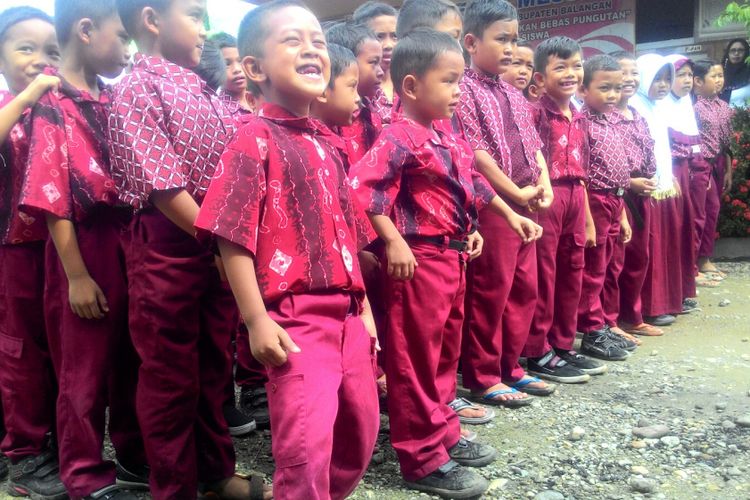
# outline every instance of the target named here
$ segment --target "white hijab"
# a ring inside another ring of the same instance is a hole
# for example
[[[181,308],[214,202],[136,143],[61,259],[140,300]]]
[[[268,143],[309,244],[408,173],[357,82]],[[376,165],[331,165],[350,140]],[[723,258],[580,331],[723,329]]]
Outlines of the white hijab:
[[[628,101],[647,122],[651,135],[655,142],[654,153],[656,164],[656,178],[658,191],[668,191],[674,188],[672,169],[672,159],[668,129],[669,125],[668,116],[661,101],[655,101],[649,98],[649,90],[659,71],[666,65],[670,68],[672,82],[674,79],[674,65],[663,56],[656,54],[647,54],[639,57],[636,61],[640,76],[640,82],[637,94]]]
[[[663,100],[669,110],[667,117],[669,128],[688,136],[700,136],[694,108],[691,96],[689,95],[679,98],[670,92],[669,96]],[[685,61],[689,61],[686,56],[674,54],[666,57],[667,60],[672,63],[675,68]]]

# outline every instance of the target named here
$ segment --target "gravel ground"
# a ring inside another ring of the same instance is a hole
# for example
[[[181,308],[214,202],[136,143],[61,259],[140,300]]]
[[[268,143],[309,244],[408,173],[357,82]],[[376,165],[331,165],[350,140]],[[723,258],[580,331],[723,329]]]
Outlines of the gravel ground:
[[[721,268],[731,274],[719,289],[701,289],[699,301],[703,310],[680,318],[663,337],[644,339],[644,345],[626,362],[610,363],[609,373],[583,385],[563,386],[551,398],[539,398],[529,407],[513,410],[501,409],[492,423],[474,427],[482,441],[493,445],[500,451],[497,462],[478,471],[490,481],[490,491],[482,498],[551,500],[600,498],[607,499],[653,498],[658,499],[750,499],[750,263],[722,263]],[[395,455],[388,442],[387,417],[383,417],[378,453],[353,498],[398,500],[429,497],[406,489],[401,480]],[[236,441],[239,470],[261,472],[270,479],[273,470],[269,433],[258,433]]]

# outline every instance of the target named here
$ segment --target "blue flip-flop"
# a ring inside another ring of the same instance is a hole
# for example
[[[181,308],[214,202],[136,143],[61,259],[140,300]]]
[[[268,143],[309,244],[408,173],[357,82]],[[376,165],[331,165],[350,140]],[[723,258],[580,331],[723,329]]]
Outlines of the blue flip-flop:
[[[558,386],[555,384],[546,383],[546,388],[527,387],[529,386],[529,384],[541,382],[541,378],[530,376],[527,378],[523,378],[515,382],[502,382],[511,387],[522,391],[530,395],[545,397],[554,393]]]
[[[510,408],[516,408],[530,405],[532,403],[532,399],[528,397],[521,399],[509,399],[511,400],[494,399],[498,396],[509,394],[519,393],[520,391],[514,388],[507,389],[499,389],[486,394],[472,394],[475,401],[480,402],[484,404],[496,406],[502,406]]]

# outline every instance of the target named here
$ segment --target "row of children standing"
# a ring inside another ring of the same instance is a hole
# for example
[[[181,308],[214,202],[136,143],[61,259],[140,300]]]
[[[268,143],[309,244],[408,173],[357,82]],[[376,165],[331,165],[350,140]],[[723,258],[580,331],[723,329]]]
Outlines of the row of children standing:
[[[458,422],[488,422],[493,410],[456,397],[459,358],[465,385],[475,403],[516,407],[556,391],[554,383],[580,383],[607,370],[603,360],[624,360],[640,341],[632,335],[661,335],[658,325],[695,306],[696,255],[709,256],[728,130],[728,110],[717,103],[719,66],[657,56],[597,56],[583,62],[580,47],[567,37],[554,37],[532,50],[517,46],[517,11],[504,0],[471,0],[462,13],[448,0],[407,0],[400,11],[368,1],[349,22],[322,29],[312,12],[295,0],[278,0],[252,10],[242,23],[221,96],[215,95],[191,68],[202,74],[204,0],[57,1],[55,23],[38,10],[13,8],[0,16],[1,69],[12,91],[2,106],[4,239],[2,244],[3,322],[0,377],[6,429],[2,450],[11,460],[11,491],[43,498],[133,498],[126,487],[149,488],[154,499],[194,498],[199,488],[220,498],[343,498],[353,491],[368,466],[378,429],[378,388],[387,401],[392,441],[407,486],[450,498],[472,497],[485,491],[488,483],[469,468],[491,464],[497,451],[471,439]],[[234,476],[234,454],[224,413],[231,386],[232,337],[248,392],[268,400],[275,468],[273,492],[258,478]],[[682,98],[691,69],[697,70],[699,123],[688,100],[675,101],[677,121],[665,124],[658,100]],[[132,72],[110,92],[96,77],[117,75],[127,63],[130,37],[139,45]],[[106,406],[117,464],[101,459]],[[680,260],[668,259],[667,245],[681,244]],[[579,87],[585,104],[581,113],[572,104]],[[573,349],[577,331],[583,332],[582,354]],[[254,94],[243,94],[245,76]]]

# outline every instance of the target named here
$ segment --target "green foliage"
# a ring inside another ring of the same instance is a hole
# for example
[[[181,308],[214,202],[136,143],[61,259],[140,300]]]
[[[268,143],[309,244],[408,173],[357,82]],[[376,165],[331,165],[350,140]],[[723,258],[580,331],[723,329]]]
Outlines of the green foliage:
[[[750,173],[750,110],[742,108],[736,110],[733,120],[734,134],[730,142],[732,160],[733,176],[733,186],[729,193],[723,196],[722,205],[718,227],[719,234],[723,237],[750,237],[750,181],[747,177]]]
[[[734,23],[739,23],[749,28],[750,28],[750,0],[744,0],[740,2],[732,2],[728,4],[724,11],[717,20],[717,26],[723,26]]]

